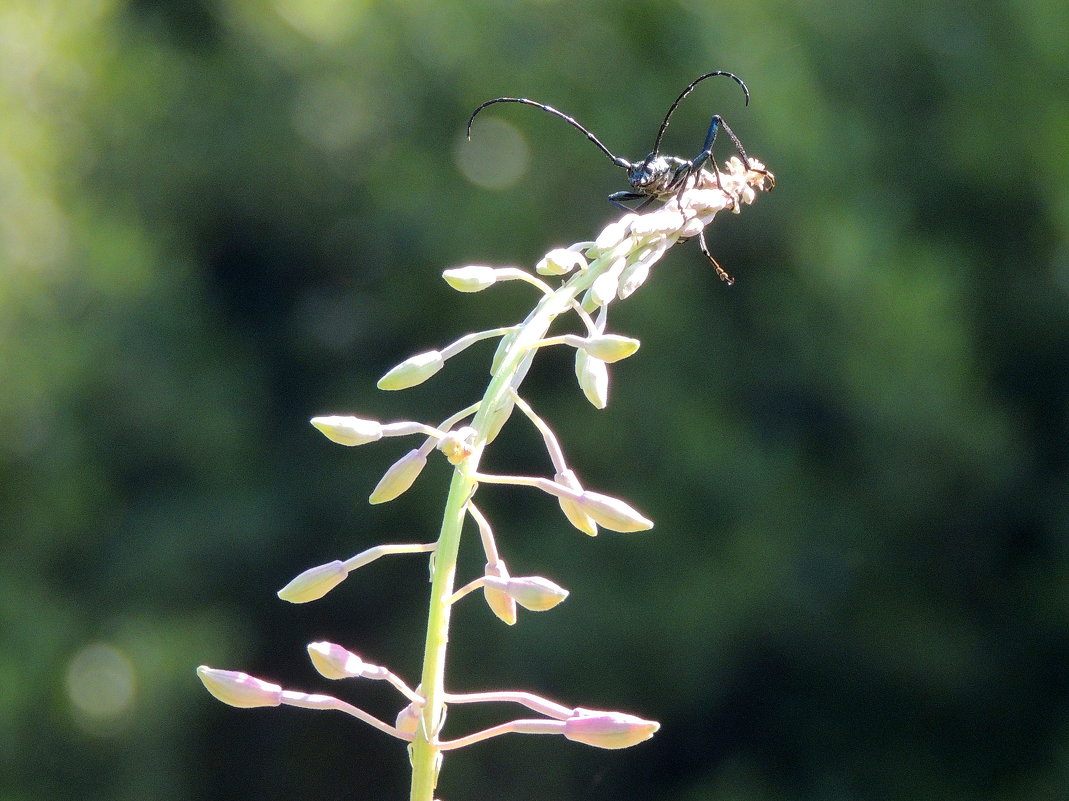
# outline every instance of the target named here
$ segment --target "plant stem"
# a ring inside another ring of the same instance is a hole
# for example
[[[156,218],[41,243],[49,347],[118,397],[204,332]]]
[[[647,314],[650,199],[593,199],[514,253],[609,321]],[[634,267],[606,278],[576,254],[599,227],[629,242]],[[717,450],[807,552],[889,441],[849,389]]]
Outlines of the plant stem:
[[[570,309],[576,298],[613,259],[610,251],[594,261],[587,268],[552,293],[542,298],[521,326],[488,387],[472,424],[476,431],[471,455],[456,468],[451,482],[434,562],[420,693],[427,699],[410,750],[412,773],[410,801],[433,801],[441,750],[438,744],[438,730],[444,711],[446,653],[457,556],[468,501],[477,487],[477,468],[495,412],[510,400],[510,390],[518,389],[516,374],[530,353],[530,347],[542,339],[556,316]]]

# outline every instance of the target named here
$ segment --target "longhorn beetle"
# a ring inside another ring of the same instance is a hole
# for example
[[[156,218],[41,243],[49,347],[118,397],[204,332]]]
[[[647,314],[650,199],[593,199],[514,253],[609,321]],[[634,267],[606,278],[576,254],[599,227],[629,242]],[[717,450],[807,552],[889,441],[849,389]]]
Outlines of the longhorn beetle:
[[[742,88],[747,106],[749,101],[749,90],[742,80],[731,72],[715,71],[697,77],[685,88],[671,105],[655,139],[653,151],[640,161],[634,163],[615,155],[591,132],[572,117],[548,105],[525,98],[501,97],[484,102],[475,109],[468,120],[467,135],[470,141],[473,121],[482,109],[497,103],[518,103],[532,106],[558,117],[581,132],[611,160],[613,164],[626,170],[631,190],[614,193],[608,196],[609,201],[623,209],[638,211],[657,201],[666,201],[674,195],[678,198],[688,186],[689,179],[699,173],[712,156],[712,149],[718,130],[722,128],[731,140],[747,169],[751,169],[748,157],[740,141],[720,115],[713,115],[700,153],[690,161],[677,157],[659,155],[660,144],[672,115],[682,100],[701,82],[710,77],[723,76],[730,78]],[[704,231],[698,234],[700,250],[710,261],[720,278],[730,286],[735,281],[716,261],[710,253],[704,238]],[[713,173],[718,187],[723,191],[715,161]],[[632,209],[625,205],[624,201],[641,201]],[[771,174],[762,170],[773,181]]]

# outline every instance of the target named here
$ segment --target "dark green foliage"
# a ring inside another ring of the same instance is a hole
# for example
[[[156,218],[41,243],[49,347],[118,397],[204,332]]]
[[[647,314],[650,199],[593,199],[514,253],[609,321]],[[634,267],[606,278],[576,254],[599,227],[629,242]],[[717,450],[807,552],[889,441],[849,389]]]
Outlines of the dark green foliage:
[[[531,296],[515,285],[459,296],[440,280],[441,269],[468,263],[532,264],[549,248],[592,237],[616,213],[603,199],[626,179],[574,130],[531,109],[494,107],[464,144],[463,123],[477,103],[502,94],[531,96],[573,114],[625,158],[645,156],[669,102],[694,76],[716,68],[739,73],[754,94],[746,109],[732,85],[703,84],[677,111],[663,150],[692,158],[715,111],[779,177],[777,191],[707,230],[712,251],[738,283],[725,288],[691,242],[670,252],[642,292],[614,309],[614,330],[642,339],[642,351],[613,369],[610,408],[598,413],[584,401],[559,353],[531,372],[528,397],[554,426],[586,486],[627,499],[658,523],[651,533],[587,538],[568,528],[551,498],[492,486],[479,494],[514,573],[543,573],[573,591],[566,605],[507,630],[473,600],[457,612],[449,673],[457,690],[524,686],[570,704],[630,710],[664,724],[652,742],[626,752],[596,752],[552,738],[507,737],[446,758],[443,799],[656,799],[724,801],[1064,799],[1069,793],[1069,229],[1069,110],[1064,3],[813,4],[384,2],[13,3],[0,11],[0,107],[0,611],[0,795],[6,801],[160,799],[399,799],[408,793],[404,748],[349,720],[304,711],[224,709],[202,690],[192,671],[201,662],[342,695],[390,719],[396,701],[382,686],[328,686],[307,664],[305,643],[330,637],[411,679],[418,673],[426,568],[419,557],[382,559],[316,605],[289,607],[273,594],[300,570],[383,542],[434,538],[448,471],[436,460],[411,492],[383,508],[363,504],[384,469],[411,445],[390,441],[352,451],[329,444],[306,421],[325,412],[436,421],[478,397],[492,346],[473,348],[425,386],[395,395],[374,390],[375,379],[405,356],[523,315]],[[492,119],[515,128],[530,150],[518,184],[490,191],[465,180],[456,153],[479,161],[481,128]],[[506,432],[486,467],[542,474],[549,468],[529,431]],[[506,719],[507,710],[453,709],[448,734]],[[473,542],[461,556],[470,571],[482,568]]]

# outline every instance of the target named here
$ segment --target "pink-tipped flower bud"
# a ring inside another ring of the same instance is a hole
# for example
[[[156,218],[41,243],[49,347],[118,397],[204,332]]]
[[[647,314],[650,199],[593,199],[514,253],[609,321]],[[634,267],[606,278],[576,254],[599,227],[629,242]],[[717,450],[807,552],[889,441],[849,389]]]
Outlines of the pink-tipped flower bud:
[[[208,691],[219,700],[226,704],[240,708],[275,707],[281,704],[283,691],[281,687],[256,678],[242,672],[216,669],[201,665],[197,670],[198,676]]]
[[[608,387],[609,379],[606,363],[592,356],[582,349],[577,349],[575,363],[575,371],[579,385],[588,401],[596,408],[601,409],[606,407],[608,400]]]
[[[276,594],[280,599],[293,603],[304,603],[316,600],[324,596],[346,578],[348,573],[343,562],[335,560],[331,562],[311,568],[303,572],[293,579]]]
[[[484,599],[494,614],[509,626],[514,625],[517,620],[516,600],[498,586],[496,587],[488,584],[483,587]],[[487,563],[483,575],[507,581],[510,577],[504,562],[499,561],[493,564]]]
[[[478,292],[496,283],[498,279],[497,270],[491,267],[473,265],[459,268],[448,269],[443,272],[443,278],[455,290],[467,293]]]
[[[324,641],[308,644],[307,649],[311,662],[318,672],[326,678],[334,680],[359,677],[363,675],[365,665],[359,656],[336,644]]]
[[[587,265],[586,259],[578,252],[568,249],[559,248],[552,250],[536,264],[535,271],[543,275],[566,275],[577,268],[585,269]]]
[[[567,739],[596,747],[607,749],[618,749],[630,747],[648,739],[660,728],[660,724],[654,721],[648,721],[628,714],[616,712],[601,712],[580,709],[570,718],[565,721],[564,734]]]
[[[598,532],[596,523],[590,516],[583,512],[577,504],[570,498],[563,496],[558,496],[558,500],[562,510],[571,524],[579,530],[591,536],[596,536]],[[554,475],[555,482],[581,493],[583,489],[574,472],[570,469],[566,469]]]
[[[628,357],[636,352],[641,343],[636,339],[614,334],[602,334],[586,338],[579,347],[595,358],[607,363],[612,363]]]
[[[390,467],[376,486],[369,497],[369,503],[376,504],[391,501],[409,489],[417,478],[427,462],[427,457],[418,449],[412,449]]]
[[[351,416],[321,416],[310,419],[311,424],[333,442],[348,446],[356,446],[376,441],[382,438],[383,426],[378,422]]]
[[[602,526],[613,531],[626,533],[647,530],[653,527],[654,523],[624,502],[615,498],[595,492],[585,491],[574,501],[583,512],[587,514]]]
[[[445,361],[441,353],[435,349],[411,357],[388,371],[377,383],[378,389],[391,391],[405,389],[422,383],[442,369]]]

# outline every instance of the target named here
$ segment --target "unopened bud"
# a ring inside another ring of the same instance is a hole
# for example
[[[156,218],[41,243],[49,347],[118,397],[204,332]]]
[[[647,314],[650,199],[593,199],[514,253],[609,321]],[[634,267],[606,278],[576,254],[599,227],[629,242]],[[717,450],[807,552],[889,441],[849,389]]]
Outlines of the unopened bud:
[[[551,251],[536,264],[535,271],[543,275],[565,275],[577,268],[586,269],[587,261],[581,254],[569,249],[558,248]]]
[[[269,707],[280,706],[282,698],[282,687],[266,682],[242,672],[215,669],[203,665],[197,668],[198,676],[208,691],[219,700],[226,704],[241,708]]]
[[[483,588],[484,599],[494,614],[508,625],[515,625],[517,618],[516,601],[502,589],[486,584]],[[504,562],[499,561],[494,564],[487,564],[483,575],[506,580],[510,578]]]
[[[448,269],[443,272],[443,278],[455,290],[468,293],[481,291],[497,282],[497,272],[494,268],[486,266],[477,266],[473,265],[459,268]]]
[[[399,712],[395,720],[395,727],[407,734],[415,734],[418,729],[420,721],[420,710],[414,703],[410,703]]]
[[[580,709],[570,718],[565,721],[564,734],[567,739],[596,747],[607,749],[619,749],[633,746],[650,738],[660,728],[660,724],[654,721],[648,721],[628,714],[616,712],[598,712]]]
[[[311,424],[332,441],[347,446],[356,446],[376,441],[382,438],[383,427],[380,423],[352,416],[321,416],[310,419]]]
[[[583,512],[572,499],[564,496],[559,496],[558,501],[569,522],[579,530],[591,536],[596,536],[598,532],[596,523],[590,516]],[[555,474],[554,481],[578,492],[582,493],[583,489],[574,472],[570,468]]]
[[[310,659],[318,672],[326,678],[333,680],[358,677],[363,675],[364,664],[360,657],[339,645],[325,641],[312,643],[307,646]]]
[[[331,562],[311,568],[303,572],[293,579],[276,594],[280,599],[293,603],[304,603],[316,600],[324,596],[345,579],[348,574],[343,561],[335,560]]]
[[[369,497],[369,503],[376,504],[391,501],[409,489],[417,478],[427,462],[426,456],[418,449],[412,449],[390,467],[376,486]]]
[[[445,361],[441,353],[435,349],[411,357],[388,371],[377,383],[378,389],[391,391],[405,389],[422,383],[442,369]]]
[[[601,409],[606,407],[608,399],[608,385],[609,379],[606,363],[590,355],[584,349],[578,349],[576,353],[575,370],[579,385],[588,401],[596,408]]]
[[[593,357],[607,363],[612,363],[628,357],[636,352],[640,345],[639,340],[619,335],[609,334],[602,334],[586,338],[580,347]]]
[[[594,306],[601,307],[612,301],[617,295],[619,283],[619,271],[610,268],[598,276],[592,284],[589,291],[590,299]]]
[[[615,498],[595,492],[585,491],[575,500],[577,506],[602,526],[613,531],[622,532],[633,532],[645,530],[652,528],[654,523],[624,502]]]
[[[569,595],[568,591],[551,581],[542,577],[537,576],[502,579],[487,576],[486,585],[503,591],[512,598],[521,606],[531,611],[545,611],[554,607],[563,601]]]

